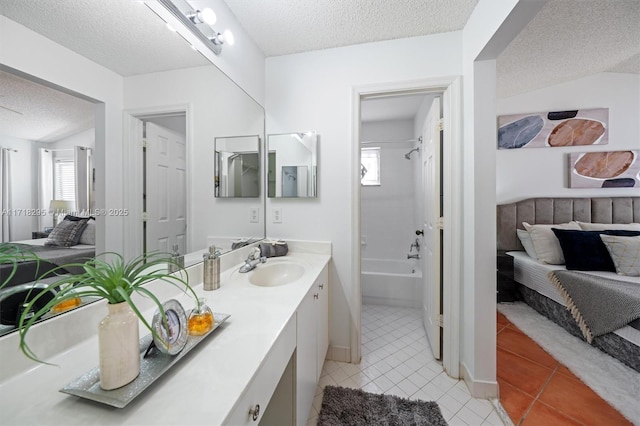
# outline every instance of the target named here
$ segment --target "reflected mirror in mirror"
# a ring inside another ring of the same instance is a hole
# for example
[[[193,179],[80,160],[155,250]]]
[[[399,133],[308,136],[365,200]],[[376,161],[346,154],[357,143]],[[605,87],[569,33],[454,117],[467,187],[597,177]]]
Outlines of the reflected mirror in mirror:
[[[274,134],[268,135],[267,149],[268,163],[267,183],[268,187],[268,198],[315,198],[317,194],[317,132],[309,131],[304,133]]]
[[[235,137],[221,137],[215,138],[215,196],[222,198],[254,198],[260,196],[260,172],[261,168],[260,147],[260,136],[237,136]]]

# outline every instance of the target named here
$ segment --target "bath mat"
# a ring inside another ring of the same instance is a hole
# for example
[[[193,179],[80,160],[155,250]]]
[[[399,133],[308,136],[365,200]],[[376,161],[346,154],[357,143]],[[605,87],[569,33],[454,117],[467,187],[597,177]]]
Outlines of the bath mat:
[[[322,404],[318,420],[318,426],[360,426],[379,425],[390,426],[413,425],[445,426],[447,425],[436,402],[429,402],[417,400],[410,400],[390,395],[382,395],[365,392],[360,389],[354,389],[335,386],[325,386]]]

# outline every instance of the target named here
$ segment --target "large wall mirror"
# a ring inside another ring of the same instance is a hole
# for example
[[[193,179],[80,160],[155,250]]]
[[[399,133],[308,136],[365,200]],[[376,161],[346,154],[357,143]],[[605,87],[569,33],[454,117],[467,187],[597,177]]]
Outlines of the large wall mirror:
[[[267,178],[268,198],[317,198],[317,132],[309,131],[304,133],[274,134],[268,135],[267,148],[268,167]]]
[[[11,179],[2,179],[1,187],[7,188],[14,208],[32,212],[3,222],[11,231],[3,241],[21,241],[36,246],[45,240],[46,232],[71,209],[82,213],[83,205],[78,196],[87,192],[88,211],[96,207],[105,214],[95,218],[104,226],[104,232],[95,234],[93,252],[120,246],[125,257],[133,257],[151,247],[148,241],[150,214],[160,222],[167,216],[182,217],[167,237],[155,235],[161,250],[179,243],[181,254],[186,254],[186,263],[202,256],[193,254],[215,243],[224,253],[242,245],[237,241],[255,241],[265,237],[264,190],[257,198],[217,199],[213,193],[214,172],[212,164],[216,138],[232,135],[251,135],[264,143],[264,109],[234,82],[186,43],[180,36],[167,30],[164,22],[142,3],[128,0],[90,1],[80,6],[54,0],[43,0],[36,3],[8,0],[3,2],[2,15],[31,31],[73,51],[121,76],[121,92],[105,99],[95,99],[77,87],[117,84],[102,82],[93,75],[80,75],[77,64],[45,61],[34,69],[43,71],[26,74],[0,62],[0,83],[16,88],[16,99],[22,99],[19,108],[5,103],[9,97],[0,97],[0,119],[17,124],[26,116],[25,111],[39,109],[44,115],[43,124],[56,113],[55,100],[64,94],[74,113],[67,116],[66,126],[75,130],[60,133],[44,132],[45,137],[8,134],[9,127],[0,121],[0,143],[4,157],[11,158]],[[60,177],[63,169],[74,171],[73,184],[67,174],[67,184],[75,189],[75,195],[54,195],[62,186],[52,187],[49,196],[39,187],[47,157],[40,154],[49,150],[53,182]],[[154,151],[159,168],[163,163],[162,155],[169,154],[179,179],[172,180],[170,175],[145,176],[145,170]],[[76,87],[62,87],[46,80],[52,67],[80,82]],[[15,78],[49,93],[40,97],[29,95],[15,83]],[[69,199],[66,209],[51,210],[51,204],[59,199]],[[123,177],[109,174],[115,164],[122,164]],[[119,178],[123,183],[114,188],[108,184]],[[0,329],[0,335],[14,327],[8,324]],[[150,182],[160,195],[152,198]],[[184,150],[163,150],[171,144]],[[178,193],[181,197],[172,196],[169,187]],[[43,216],[33,215],[44,207]],[[25,46],[24,55],[34,55]],[[104,34],[113,35],[114,40],[106,39]],[[65,22],[84,23],[69,26]],[[89,158],[81,158],[81,150]],[[107,50],[113,57],[104,57]],[[117,204],[110,199],[122,199]]]

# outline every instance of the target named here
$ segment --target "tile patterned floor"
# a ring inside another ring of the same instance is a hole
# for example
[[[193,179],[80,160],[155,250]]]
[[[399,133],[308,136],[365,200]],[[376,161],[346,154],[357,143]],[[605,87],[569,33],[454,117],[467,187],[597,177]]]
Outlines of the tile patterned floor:
[[[445,418],[451,426],[478,425],[504,425],[489,401],[472,398],[464,382],[450,378],[443,370],[441,364],[433,358],[424,329],[419,309],[370,305],[362,305],[362,360],[359,365],[329,361],[325,363],[307,425],[315,425],[321,405],[323,388],[327,385],[337,385],[345,387],[360,388],[368,392],[390,394],[412,399],[437,401]]]
[[[500,386],[500,402],[516,426],[577,425],[632,425],[624,417],[593,391],[563,365],[557,361],[532,340],[511,323],[502,314],[497,313],[497,379]]]

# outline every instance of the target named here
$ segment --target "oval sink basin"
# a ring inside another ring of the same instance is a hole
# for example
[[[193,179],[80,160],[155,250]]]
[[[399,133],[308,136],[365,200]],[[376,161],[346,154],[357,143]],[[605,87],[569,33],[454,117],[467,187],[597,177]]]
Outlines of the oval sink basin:
[[[270,287],[285,285],[293,282],[303,276],[305,270],[304,267],[298,264],[289,262],[282,262],[269,264],[269,263],[259,265],[250,273],[249,280],[250,283],[257,286]]]

